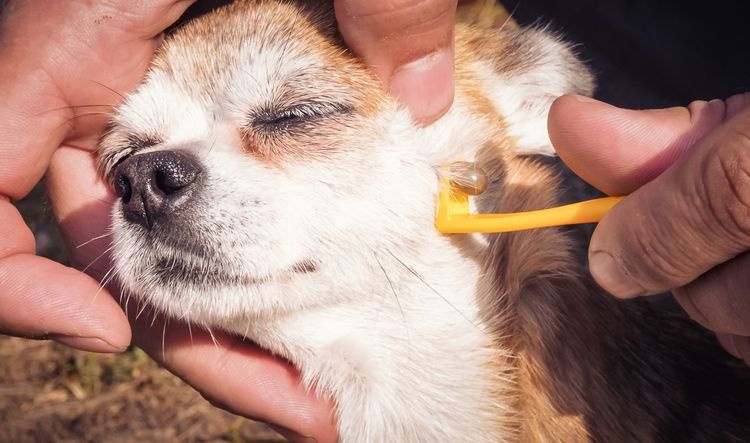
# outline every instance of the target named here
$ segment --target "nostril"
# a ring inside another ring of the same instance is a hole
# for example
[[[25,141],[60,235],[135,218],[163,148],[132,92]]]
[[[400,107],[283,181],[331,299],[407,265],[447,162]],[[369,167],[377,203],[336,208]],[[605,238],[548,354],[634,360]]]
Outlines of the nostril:
[[[132,196],[132,185],[127,175],[122,173],[118,173],[115,178],[114,185],[115,194],[122,199],[123,203],[127,204]]]
[[[156,189],[162,192],[166,196],[171,196],[192,183],[195,179],[194,175],[181,173],[171,168],[167,167],[166,169],[157,169],[154,174],[154,182]]]

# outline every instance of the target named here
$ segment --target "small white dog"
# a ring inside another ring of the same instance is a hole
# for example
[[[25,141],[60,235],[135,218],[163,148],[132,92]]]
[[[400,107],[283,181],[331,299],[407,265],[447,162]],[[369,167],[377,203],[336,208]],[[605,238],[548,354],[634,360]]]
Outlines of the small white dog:
[[[455,160],[476,160],[490,175],[489,189],[475,203],[481,212],[506,212],[554,205],[558,184],[552,170],[527,154],[552,154],[546,128],[547,109],[554,98],[565,93],[589,94],[592,78],[567,45],[540,30],[481,31],[460,26],[456,31],[456,98],[450,113],[431,126],[421,129],[388,95],[370,71],[342,47],[329,2],[238,1],[184,25],[166,40],[142,86],[120,106],[100,147],[100,165],[121,199],[113,213],[116,270],[124,287],[167,315],[249,337],[266,349],[291,361],[300,371],[306,384],[335,401],[341,442],[658,441],[724,441],[747,438],[750,393],[747,373],[723,364],[710,341],[684,319],[640,301],[618,303],[602,294],[576,263],[564,233],[556,228],[500,235],[440,235],[433,228],[438,181],[434,167]]]

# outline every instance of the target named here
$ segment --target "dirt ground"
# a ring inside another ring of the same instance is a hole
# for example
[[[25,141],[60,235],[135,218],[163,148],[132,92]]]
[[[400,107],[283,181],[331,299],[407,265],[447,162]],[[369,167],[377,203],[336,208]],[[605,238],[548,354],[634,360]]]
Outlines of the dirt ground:
[[[29,340],[0,336],[0,443],[51,442],[212,442],[255,443],[285,441],[279,435],[264,425],[222,411],[212,406],[191,388],[147,357],[143,351],[134,348],[120,355],[102,355],[73,350],[53,342]],[[38,254],[66,263],[68,258],[62,246],[40,185],[28,197],[16,204],[36,236]],[[461,2],[458,20],[488,26],[499,26],[508,18],[503,9],[492,0],[469,0]]]
[[[140,349],[134,349],[120,355],[105,355],[76,351],[48,341],[34,341],[0,336],[0,442],[212,442],[255,443],[285,441],[279,435],[262,424],[238,417],[213,407],[192,389],[148,358]]]

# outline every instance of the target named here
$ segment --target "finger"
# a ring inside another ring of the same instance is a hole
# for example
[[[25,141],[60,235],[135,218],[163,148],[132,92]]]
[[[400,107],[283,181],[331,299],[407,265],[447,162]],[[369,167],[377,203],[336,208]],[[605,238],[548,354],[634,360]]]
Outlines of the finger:
[[[34,242],[33,237],[18,213],[8,201],[0,199],[0,225],[4,227],[0,237],[0,283],[0,333],[28,337],[50,337],[62,343],[81,349],[100,352],[122,352],[130,342],[130,330],[126,319],[119,307],[94,280],[76,271],[46,259],[33,256]]]
[[[339,27],[346,42],[352,50],[371,66],[395,98],[409,109],[416,120],[426,124],[435,120],[444,114],[452,103],[454,91],[453,62],[453,29],[457,0],[401,0],[385,2],[375,2],[367,0],[336,0],[334,4]]]
[[[685,285],[718,264],[724,262],[745,251],[750,244],[750,136],[750,109],[746,108],[737,115],[698,142],[673,165],[658,177],[636,191],[612,209],[597,227],[591,241],[589,256],[591,273],[600,285],[613,294],[622,297],[656,293]]]
[[[692,145],[725,120],[729,106],[719,100],[694,102],[690,106],[657,110],[637,111],[621,109],[588,98],[568,95],[555,100],[550,110],[548,124],[551,140],[559,156],[579,176],[597,188],[611,195],[623,195],[631,192],[659,175]],[[737,112],[737,108],[744,95],[727,101],[732,112]]]
[[[142,3],[122,0],[106,2],[42,2],[7,1],[0,16],[0,59],[6,61],[0,65],[0,89],[3,93],[0,116],[0,193],[17,199],[25,195],[42,176],[54,149],[65,139],[69,138],[92,149],[105,123],[109,107],[121,99],[120,95],[132,89],[139,83],[157,45],[157,35],[181,14],[191,2],[170,0],[155,1],[144,7]]]
[[[0,259],[0,304],[3,308],[0,314],[0,333],[24,337],[51,338],[59,342],[79,349],[97,352],[123,352],[130,342],[130,329],[126,319],[119,307],[93,279],[79,272],[43,258],[32,255],[19,254]]]
[[[691,283],[683,287],[673,290],[675,297],[693,319],[714,332],[746,336],[750,336],[750,273],[750,253],[746,252],[734,259],[715,267]]]
[[[298,373],[286,362],[263,351],[256,346],[240,339],[223,334],[214,334],[215,340],[208,334],[195,327],[189,330],[184,324],[172,321],[165,325],[158,321],[152,326],[146,316],[142,316],[135,328],[136,334],[136,343],[188,383],[197,389],[214,404],[240,415],[271,423],[284,434],[300,441],[304,438],[311,439],[320,443],[337,441],[337,434],[331,404],[315,397],[303,387]]]
[[[55,216],[74,265],[100,280],[111,275],[111,258],[109,252],[113,240],[110,234],[111,214],[114,197],[97,172],[94,154],[84,150],[64,146],[56,150],[52,158],[47,175],[46,186]]]

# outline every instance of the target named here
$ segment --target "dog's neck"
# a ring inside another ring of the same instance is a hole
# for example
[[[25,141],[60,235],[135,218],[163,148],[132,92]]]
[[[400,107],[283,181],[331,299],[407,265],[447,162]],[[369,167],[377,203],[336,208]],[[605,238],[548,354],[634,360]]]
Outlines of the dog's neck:
[[[307,385],[315,387],[323,395],[333,395],[339,414],[387,423],[403,423],[402,429],[392,429],[391,441],[438,441],[450,436],[454,442],[473,434],[475,441],[495,441],[509,437],[512,430],[511,404],[503,404],[512,397],[513,382],[504,373],[510,356],[494,341],[481,317],[476,301],[482,277],[480,260],[467,259],[466,253],[477,246],[456,239],[434,236],[408,256],[399,251],[390,251],[377,256],[382,278],[372,282],[371,288],[358,288],[368,294],[348,294],[361,300],[304,311],[233,326],[234,332],[244,333],[264,347],[292,361],[300,370]],[[423,404],[437,405],[428,416],[424,415]],[[351,287],[333,285],[331,291],[352,291]],[[431,427],[437,430],[431,439],[423,433]],[[354,441],[364,441],[365,435],[355,435]]]

